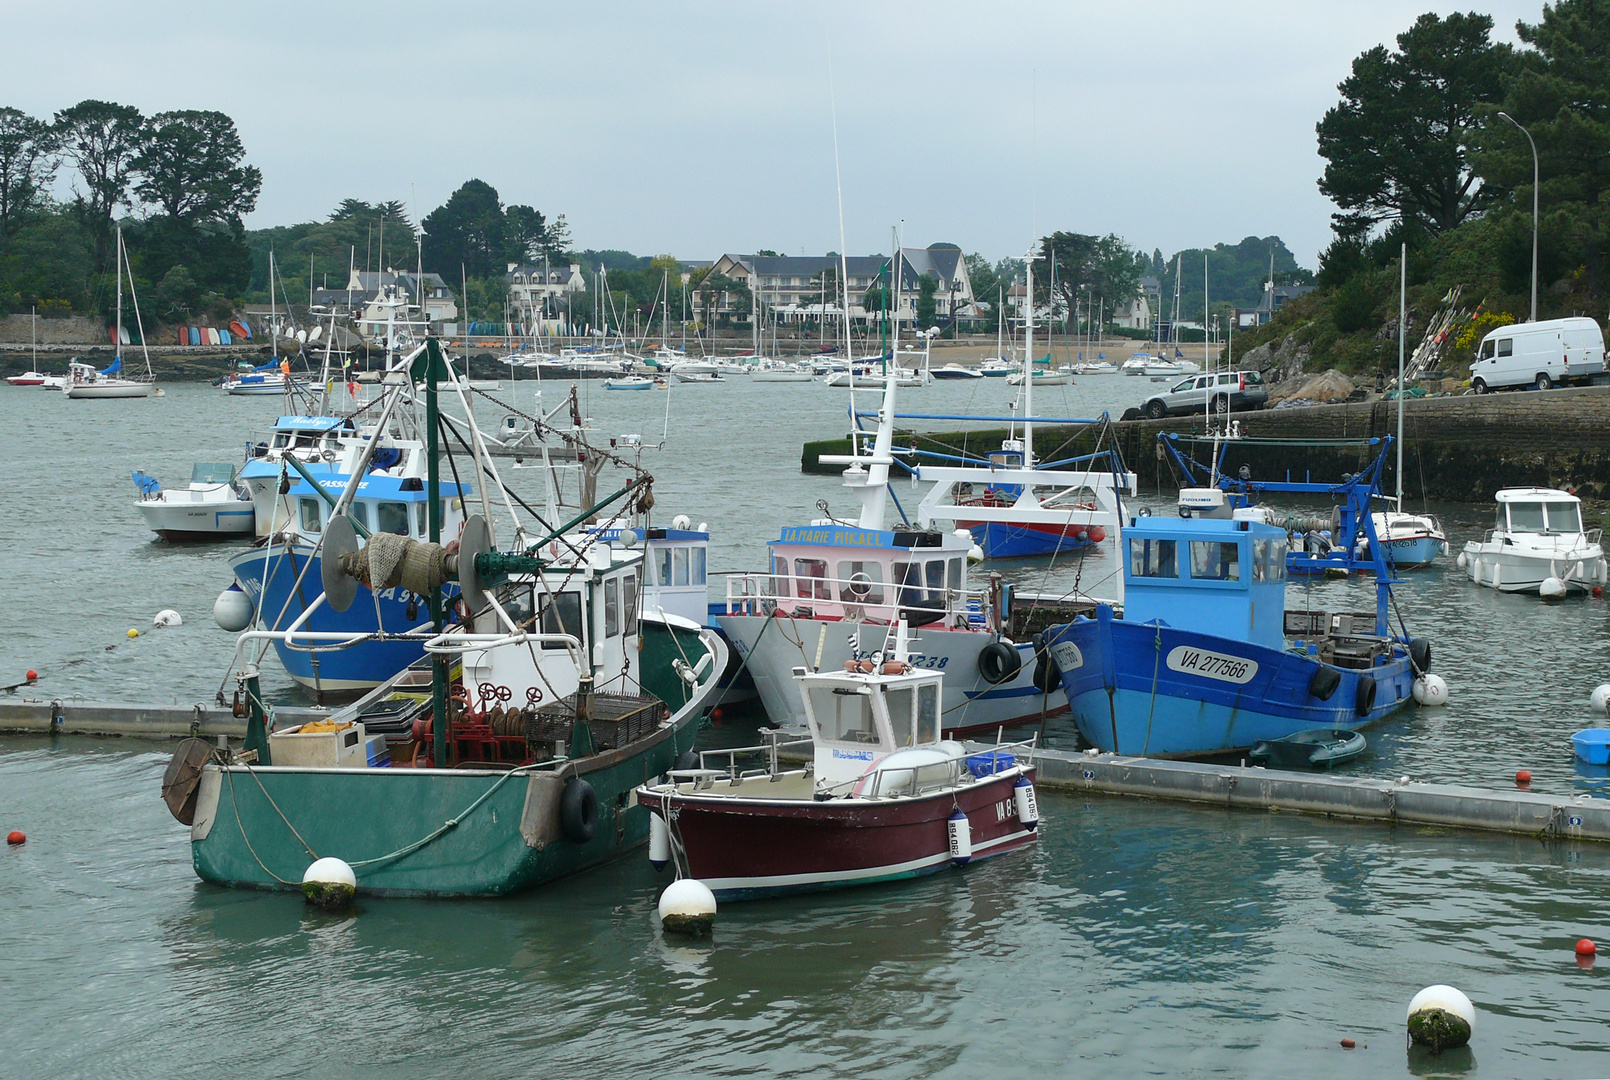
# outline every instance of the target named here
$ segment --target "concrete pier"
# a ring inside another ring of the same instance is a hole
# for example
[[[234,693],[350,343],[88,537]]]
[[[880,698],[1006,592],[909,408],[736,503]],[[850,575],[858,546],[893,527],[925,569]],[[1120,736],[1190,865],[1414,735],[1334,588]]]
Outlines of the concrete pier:
[[[1038,750],[1033,755],[1040,787],[1072,793],[1135,797],[1252,810],[1289,811],[1360,820],[1453,827],[1550,838],[1610,841],[1610,800],[1539,794],[1521,790],[1505,791],[1453,785],[1379,779],[1052,750]]]
[[[234,717],[228,708],[200,703],[189,705],[141,705],[84,701],[73,699],[25,699],[0,701],[0,733],[59,734],[167,739],[194,736],[211,739],[218,736],[245,737],[246,719]],[[279,726],[290,726],[329,717],[330,709],[291,707],[277,707],[272,710]]]

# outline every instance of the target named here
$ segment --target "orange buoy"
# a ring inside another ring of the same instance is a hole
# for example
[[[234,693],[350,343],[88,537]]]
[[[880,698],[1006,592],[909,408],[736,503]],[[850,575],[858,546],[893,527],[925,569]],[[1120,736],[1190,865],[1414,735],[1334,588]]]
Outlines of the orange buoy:
[[[1599,586],[1593,586],[1592,591],[1592,596],[1597,598],[1602,596],[1602,588]]]
[[[18,845],[23,844],[26,840],[25,834],[19,830],[14,830],[8,833],[7,840],[8,844],[13,845]]]
[[[1578,956],[1592,956],[1596,954],[1596,944],[1590,939],[1579,939],[1575,946],[1575,951]]]
[[[38,676],[37,672],[33,669],[29,669],[26,673],[25,677],[27,681],[31,682],[37,680]]]
[[[1529,785],[1532,779],[1532,776],[1528,769],[1520,769],[1515,775],[1515,782],[1518,787],[1525,787]]]
[[[1355,1040],[1351,1038],[1343,1038],[1341,1041],[1342,1048],[1347,1049],[1353,1049],[1356,1045]]]

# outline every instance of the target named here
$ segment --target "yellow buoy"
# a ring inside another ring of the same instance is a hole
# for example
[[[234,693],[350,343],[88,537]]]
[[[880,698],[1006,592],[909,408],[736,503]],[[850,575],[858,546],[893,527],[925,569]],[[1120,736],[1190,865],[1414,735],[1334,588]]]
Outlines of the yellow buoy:
[[[130,628],[127,635],[130,639],[135,638],[139,636],[139,630],[135,628]]]

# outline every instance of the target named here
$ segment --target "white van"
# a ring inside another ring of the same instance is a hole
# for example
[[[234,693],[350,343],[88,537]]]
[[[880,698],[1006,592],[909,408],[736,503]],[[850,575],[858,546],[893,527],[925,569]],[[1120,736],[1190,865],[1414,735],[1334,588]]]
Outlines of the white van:
[[[1479,394],[1506,387],[1533,386],[1540,390],[1572,382],[1586,383],[1605,372],[1605,351],[1603,333],[1595,320],[1583,316],[1499,327],[1485,336],[1470,368],[1472,389]]]

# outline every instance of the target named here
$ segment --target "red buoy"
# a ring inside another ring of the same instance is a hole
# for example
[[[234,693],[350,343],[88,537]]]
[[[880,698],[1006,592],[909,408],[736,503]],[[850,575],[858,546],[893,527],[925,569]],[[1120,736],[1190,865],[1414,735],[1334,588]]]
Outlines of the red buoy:
[[[23,844],[26,840],[25,834],[19,830],[14,830],[8,833],[7,840],[8,844],[13,845],[18,845]]]
[[[29,669],[25,676],[27,681],[32,682],[38,679],[38,675],[37,670]]]
[[[1520,769],[1515,775],[1515,782],[1518,787],[1525,787],[1529,785],[1532,779],[1531,773],[1525,769]]]
[[[1591,956],[1596,954],[1596,944],[1590,939],[1583,938],[1576,942],[1575,951],[1578,956]]]
[[[1350,1038],[1343,1038],[1341,1041],[1342,1048],[1347,1049],[1353,1049],[1356,1044],[1354,1039]]]
[[[1592,596],[1597,598],[1602,596],[1602,588],[1599,586],[1593,586],[1592,591]]]

